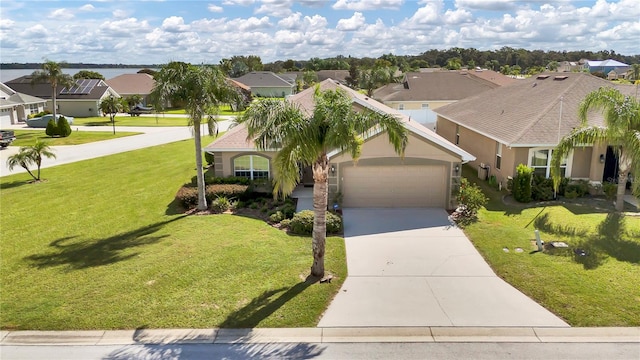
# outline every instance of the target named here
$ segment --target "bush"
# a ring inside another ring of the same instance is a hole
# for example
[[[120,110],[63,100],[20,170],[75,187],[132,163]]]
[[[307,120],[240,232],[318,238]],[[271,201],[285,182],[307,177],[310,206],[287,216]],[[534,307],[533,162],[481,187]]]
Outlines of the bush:
[[[290,227],[291,219],[282,219],[284,220],[280,221],[280,227],[283,228],[288,228]]]
[[[68,137],[72,132],[71,128],[67,120],[64,116],[61,116],[58,121],[57,128],[57,134],[61,137]]]
[[[565,191],[565,192],[564,196],[569,199],[574,199],[578,197],[578,193],[574,190],[569,190],[571,191]]]
[[[293,234],[308,235],[312,234],[313,228],[314,212],[310,210],[304,210],[295,214],[291,220],[289,225],[289,229]],[[327,211],[326,216],[326,229],[327,233],[339,233],[342,229],[342,219],[337,215]]]
[[[488,185],[497,190],[499,189],[499,184],[495,175],[491,175],[488,180]]]
[[[214,163],[214,155],[208,152],[205,152],[204,155],[205,162],[209,165],[213,165]]]
[[[617,193],[617,184],[610,182],[604,182],[602,185],[605,196],[608,200],[612,200],[616,197]]]
[[[233,199],[246,191],[248,186],[244,185],[221,184],[221,185],[206,185],[205,195],[208,202],[211,202],[217,198],[221,197],[225,197],[229,199]],[[179,189],[176,195],[176,199],[181,203],[184,208],[188,209],[197,206],[198,200],[198,191],[196,186],[186,185]]]
[[[213,212],[217,213],[221,213],[226,211],[232,208],[234,206],[233,205],[232,201],[228,198],[224,196],[220,196],[212,201],[211,200],[211,205],[210,207]]]
[[[269,217],[269,221],[273,223],[279,223],[283,220],[285,219],[284,214],[280,211],[276,211],[276,212],[270,215]]]
[[[45,132],[47,136],[52,137],[57,136],[58,134],[58,129],[56,123],[52,118],[47,124]]]
[[[290,219],[294,216],[296,208],[294,204],[290,203],[286,203],[281,207],[279,209],[283,214],[286,219]]]
[[[554,198],[553,180],[549,178],[542,177],[542,176],[537,175],[533,177],[532,192],[532,200],[545,201],[553,200]]]
[[[577,180],[568,184],[565,189],[565,197],[567,197],[566,193],[569,192],[575,192],[577,195],[577,197],[581,197],[587,194],[589,190],[589,186],[588,181],[584,180]]]
[[[532,179],[533,169],[523,164],[519,164],[517,168],[517,174],[513,180],[513,196],[516,201],[526,203],[532,201]]]

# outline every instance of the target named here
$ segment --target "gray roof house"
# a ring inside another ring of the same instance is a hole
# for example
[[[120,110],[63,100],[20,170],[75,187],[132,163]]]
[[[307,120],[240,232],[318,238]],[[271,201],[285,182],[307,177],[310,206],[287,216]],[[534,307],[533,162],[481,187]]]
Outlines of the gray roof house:
[[[355,110],[367,109],[378,112],[384,112],[400,118],[409,133],[409,140],[403,160],[397,155],[384,134],[375,133],[365,138],[361,156],[356,166],[349,154],[336,149],[329,153],[331,170],[329,176],[329,201],[338,193],[343,194],[343,207],[428,207],[453,208],[455,199],[451,194],[454,187],[459,181],[461,173],[460,168],[461,164],[475,159],[472,155],[456,146],[431,130],[410,119],[402,113],[332,80],[328,79],[317,85],[322,91],[340,89],[350,96]],[[232,128],[203,149],[214,156],[214,172],[217,177],[244,176],[252,179],[261,178],[271,178],[273,174],[273,160],[278,151],[258,151],[252,140],[248,139],[246,127],[242,124]],[[308,113],[313,111],[315,86],[290,97],[285,101],[291,101]],[[313,183],[309,169],[304,169],[301,183]]]
[[[285,97],[294,93],[296,85],[295,81],[295,77],[291,77],[284,74],[276,74],[272,72],[264,71],[257,71],[255,72],[251,72],[233,80],[237,81],[251,88],[252,97]]]
[[[97,79],[80,79],[76,81],[74,86],[69,89],[59,85],[56,90],[57,92],[56,100],[57,98],[58,112],[61,114],[76,117],[83,117],[100,116],[99,106],[101,101],[105,98],[112,96],[119,97],[120,95],[109,86],[105,81]],[[46,110],[51,110],[52,104],[51,96],[52,92],[51,85],[47,82],[31,84],[32,76],[28,75],[7,82],[6,84],[16,91],[47,100]]]
[[[477,157],[472,164],[482,168],[504,185],[509,177],[514,177],[518,163],[533,167],[535,173],[549,178],[551,156],[560,139],[581,125],[578,115],[578,109],[581,102],[588,93],[607,86],[614,87],[627,94],[632,95],[635,87],[630,85],[617,85],[587,73],[542,73],[508,86],[496,88],[437,109],[437,133]],[[576,149],[564,161],[561,168],[564,176],[576,179],[584,179],[596,183],[613,178],[618,163],[607,144],[586,144],[583,148]],[[602,113],[594,112],[589,115],[590,125],[604,125]]]
[[[5,128],[11,125],[24,121],[29,115],[38,113],[44,110],[46,100],[30,95],[17,92],[5,84],[0,82],[0,128]]]

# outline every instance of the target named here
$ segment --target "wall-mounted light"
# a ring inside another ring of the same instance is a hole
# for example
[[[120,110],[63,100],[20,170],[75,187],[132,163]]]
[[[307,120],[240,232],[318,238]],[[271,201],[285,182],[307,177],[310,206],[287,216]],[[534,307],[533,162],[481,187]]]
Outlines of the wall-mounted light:
[[[454,169],[456,174],[458,174],[458,173],[460,169],[459,165],[456,165]]]
[[[600,163],[604,163],[605,161],[605,156],[604,154],[600,154],[600,155],[599,159]]]
[[[331,174],[334,175],[335,175],[335,172],[336,170],[334,165],[331,165],[330,170]]]

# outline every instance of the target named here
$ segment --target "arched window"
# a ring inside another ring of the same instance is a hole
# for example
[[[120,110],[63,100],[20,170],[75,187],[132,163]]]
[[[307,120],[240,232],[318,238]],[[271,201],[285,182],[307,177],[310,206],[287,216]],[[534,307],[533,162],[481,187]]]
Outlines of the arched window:
[[[234,159],[234,176],[240,177],[244,177],[248,178],[252,180],[257,179],[269,179],[269,159],[262,156],[256,155],[244,155]]]

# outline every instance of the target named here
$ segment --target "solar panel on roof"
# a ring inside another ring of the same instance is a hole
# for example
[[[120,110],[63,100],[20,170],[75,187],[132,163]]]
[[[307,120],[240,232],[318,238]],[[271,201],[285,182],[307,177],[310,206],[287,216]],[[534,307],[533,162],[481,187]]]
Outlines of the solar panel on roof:
[[[76,81],[76,84],[69,89],[65,87],[60,93],[62,95],[82,95],[89,94],[93,89],[100,81],[99,79],[81,79]]]

